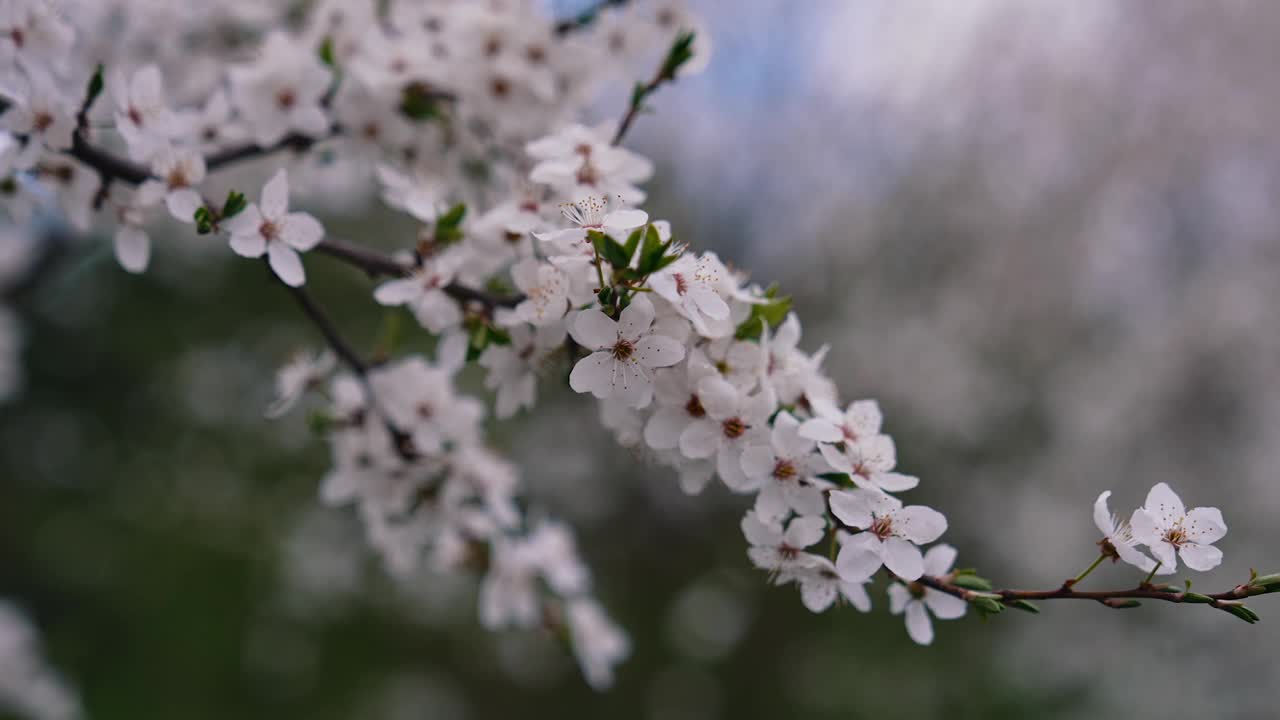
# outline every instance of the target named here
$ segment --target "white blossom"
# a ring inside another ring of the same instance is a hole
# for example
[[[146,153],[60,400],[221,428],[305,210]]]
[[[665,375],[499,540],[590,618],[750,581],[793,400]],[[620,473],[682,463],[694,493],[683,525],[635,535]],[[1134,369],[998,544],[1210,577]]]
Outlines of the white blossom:
[[[1157,567],[1157,563],[1135,547],[1138,543],[1128,522],[1111,513],[1108,507],[1108,500],[1111,494],[1109,490],[1100,494],[1094,503],[1093,518],[1096,526],[1104,537],[1100,543],[1105,554],[1114,549],[1115,556],[1145,572],[1150,572]],[[1165,567],[1162,563],[1156,574],[1169,574],[1175,572],[1175,567]]]
[[[934,636],[930,613],[942,620],[958,619],[966,614],[967,602],[961,598],[915,583],[909,585],[894,581],[889,587],[890,611],[895,615],[904,614],[909,637],[918,644],[927,646],[932,643]],[[949,545],[943,544],[932,547],[923,557],[924,573],[930,576],[939,577],[950,573],[957,554],[956,549]]]
[[[650,402],[653,391],[653,369],[674,365],[684,357],[684,347],[676,340],[653,332],[654,309],[650,300],[642,294],[635,296],[616,321],[594,308],[579,312],[574,318],[569,331],[574,340],[591,353],[576,363],[570,376],[570,385],[578,393],[590,392],[599,399],[614,397],[633,407],[643,407]]]
[[[309,214],[289,211],[289,189],[286,171],[281,168],[264,187],[259,204],[252,204],[223,225],[230,234],[230,246],[238,255],[254,258],[266,255],[271,269],[285,284],[295,287],[305,284],[305,272],[298,253],[310,250],[323,239],[324,231],[320,223]]]
[[[1179,555],[1191,570],[1208,571],[1222,563],[1223,553],[1213,543],[1225,536],[1227,529],[1220,510],[1214,507],[1199,507],[1187,511],[1178,495],[1165,483],[1160,482],[1151,489],[1143,506],[1134,511],[1130,523],[1135,540],[1147,546],[1163,568],[1171,571],[1176,569]]]
[[[908,582],[917,581],[924,572],[923,557],[918,545],[928,544],[939,538],[947,529],[947,521],[941,513],[924,506],[904,506],[899,500],[880,491],[859,489],[851,491],[834,491],[829,494],[830,510],[844,525],[864,531],[844,541],[836,563],[843,576],[868,579],[883,565],[901,579]]]

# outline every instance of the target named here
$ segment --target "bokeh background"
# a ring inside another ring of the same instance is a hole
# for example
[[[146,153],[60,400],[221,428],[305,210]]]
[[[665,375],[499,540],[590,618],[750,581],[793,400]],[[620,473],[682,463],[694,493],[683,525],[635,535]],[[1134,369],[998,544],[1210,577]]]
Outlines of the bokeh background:
[[[648,210],[673,221],[678,234],[794,294],[809,348],[830,344],[827,366],[847,397],[878,397],[905,468],[925,480],[911,498],[945,510],[962,560],[1003,584],[1053,587],[1094,558],[1091,502],[1101,490],[1114,489],[1113,507],[1127,513],[1156,481],[1169,481],[1191,505],[1219,505],[1230,527],[1222,567],[1195,580],[1197,589],[1226,589],[1258,570],[1280,570],[1280,389],[1279,89],[1273,79],[1280,62],[1280,5],[1227,1],[981,0],[974,2],[707,0],[699,4],[716,47],[708,71],[661,93],[630,141],[659,164]],[[328,454],[300,413],[274,425],[263,420],[274,369],[292,350],[320,342],[283,292],[220,247],[174,231],[142,278],[120,272],[103,237],[71,244],[16,302],[26,333],[24,392],[0,409],[0,593],[25,610],[92,718],[573,718],[1272,717],[1280,607],[1259,598],[1257,627],[1198,606],[1116,611],[1085,603],[1047,603],[1043,613],[941,623],[935,648],[915,648],[877,590],[875,612],[807,613],[791,588],[772,588],[748,565],[738,528],[744,501],[718,489],[687,499],[671,475],[614,446],[587,403],[549,376],[537,414],[494,425],[495,443],[523,466],[530,498],[574,524],[605,603],[632,634],[635,650],[611,693],[588,691],[564,650],[542,632],[487,634],[475,625],[475,584],[426,575],[393,583],[366,547],[356,517],[315,501]],[[372,348],[384,320],[359,274],[316,257],[307,261],[311,285],[353,340]],[[408,230],[359,205],[322,218],[338,234],[393,248]],[[1088,583],[1132,584],[1133,573],[1105,566]],[[614,116],[621,104],[605,99],[599,117]]]

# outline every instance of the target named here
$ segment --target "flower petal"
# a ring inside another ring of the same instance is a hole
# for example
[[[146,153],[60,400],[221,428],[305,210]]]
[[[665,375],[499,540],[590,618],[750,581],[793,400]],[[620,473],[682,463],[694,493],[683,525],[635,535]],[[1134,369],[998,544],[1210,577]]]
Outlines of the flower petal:
[[[300,257],[294,249],[281,242],[270,242],[267,249],[269,264],[275,274],[287,285],[294,287],[301,287],[305,282],[305,274]]]
[[[289,187],[286,170],[281,167],[263,188],[260,203],[261,212],[264,217],[271,220],[279,220],[283,218],[288,210]]]
[[[1189,511],[1184,520],[1183,527],[1190,541],[1201,544],[1211,544],[1222,538],[1227,532],[1227,527],[1219,509],[1212,507],[1199,507]]]
[[[940,544],[931,548],[924,556],[924,567],[925,573],[934,576],[940,576],[949,573],[957,558],[957,550],[949,544]]]
[[[324,229],[320,222],[308,213],[288,213],[281,222],[280,235],[281,239],[298,251],[308,251],[320,243],[324,235]]]
[[[569,378],[570,385],[573,390],[580,393],[585,393],[589,392],[597,396],[602,392],[607,392],[611,387],[612,383],[614,359],[608,352],[595,352],[579,361],[574,367]]]
[[[923,602],[934,615],[940,619],[947,620],[957,619],[965,615],[968,603],[962,599],[946,593],[931,589],[926,589],[923,598]]]
[[[685,352],[684,346],[674,339],[663,335],[649,334],[640,339],[635,345],[635,359],[642,365],[653,368],[668,367],[677,363],[684,358]]]
[[[872,522],[872,515],[864,500],[860,495],[845,491],[832,491],[827,498],[832,512],[842,523],[853,528],[864,529],[870,526]]]
[[[643,294],[636,294],[629,306],[622,311],[618,326],[618,331],[621,337],[633,341],[637,340],[648,331],[654,319],[655,311],[651,301]]]
[[[616,322],[597,309],[592,308],[579,312],[570,324],[570,333],[574,340],[583,346],[593,351],[611,347],[618,341],[618,326]]]
[[[945,517],[942,513],[924,506],[908,506],[899,511],[896,515],[894,521],[894,529],[904,537],[917,544],[926,544],[937,540],[946,530],[948,525]]]
[[[905,539],[896,537],[890,537],[885,539],[883,543],[882,558],[886,567],[904,581],[913,582],[919,579],[923,574],[923,560],[922,555],[918,547]]]
[[[906,626],[909,637],[919,645],[927,646],[932,643],[934,636],[932,624],[923,602],[916,601],[908,603],[906,610]]]
[[[385,306],[397,306],[413,301],[423,294],[423,284],[418,278],[410,277],[384,282],[375,289],[373,296],[378,303]]]
[[[1143,508],[1152,515],[1158,527],[1167,528],[1179,521],[1186,513],[1184,505],[1178,495],[1165,483],[1161,482],[1155,485],[1149,492]]]
[[[122,268],[131,273],[140,273],[144,271],[149,263],[150,249],[150,242],[146,233],[139,228],[128,225],[123,225],[117,231],[114,238],[114,249],[116,258]]]
[[[1180,549],[1179,554],[1186,565],[1193,570],[1201,572],[1211,570],[1221,564],[1224,554],[1217,548],[1210,545],[1204,545],[1197,543],[1191,542],[1183,545]]]

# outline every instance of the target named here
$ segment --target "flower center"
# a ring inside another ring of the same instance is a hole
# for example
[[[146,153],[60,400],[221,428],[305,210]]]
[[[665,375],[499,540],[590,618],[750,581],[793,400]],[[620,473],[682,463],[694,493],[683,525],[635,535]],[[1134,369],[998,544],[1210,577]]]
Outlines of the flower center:
[[[259,234],[265,239],[269,241],[276,239],[279,235],[279,228],[276,223],[269,220],[264,220],[259,227]]]
[[[32,122],[33,129],[38,132],[42,132],[49,128],[54,122],[54,118],[50,113],[44,112],[39,112],[34,115]]]
[[[1163,539],[1176,547],[1180,547],[1188,541],[1187,535],[1180,525],[1169,529],[1165,534]]]
[[[166,181],[170,188],[184,188],[189,186],[189,182],[185,173],[181,167],[175,167],[168,175]]]
[[[596,186],[599,181],[599,174],[590,162],[584,162],[578,171],[576,179],[579,184],[589,186]]]
[[[130,105],[127,112],[127,116],[130,122],[137,127],[141,127],[145,121],[140,110],[134,106]]]
[[[624,339],[620,339],[613,347],[611,352],[614,359],[618,361],[627,361],[632,357],[635,351],[635,346],[628,340]]]
[[[20,49],[23,47],[25,40],[24,34],[21,28],[15,27],[10,32],[10,37],[16,46]]]
[[[876,516],[867,530],[882,540],[894,535],[892,517],[890,516]]]
[[[416,409],[416,412],[419,417],[423,419],[429,419],[434,415],[434,411],[431,405],[425,402],[419,404]]]
[[[742,436],[745,432],[747,428],[746,424],[739,418],[735,417],[723,421],[722,428],[724,436],[730,439],[736,439]]]
[[[688,283],[687,281],[682,273],[674,273],[673,278],[675,282],[677,295],[678,294],[682,296],[685,295],[688,289]]]
[[[700,418],[705,416],[706,412],[697,395],[695,394],[690,396],[690,398],[685,407],[686,412],[691,416],[695,418]]]
[[[289,110],[293,108],[297,101],[297,97],[295,93],[292,89],[283,89],[277,93],[276,100],[279,107],[283,110]]]
[[[490,85],[491,92],[495,97],[504,98],[509,95],[511,88],[510,82],[505,78],[500,76],[492,78]]]
[[[778,459],[773,470],[773,477],[781,481],[793,480],[798,475],[798,471],[794,463],[788,459]]]

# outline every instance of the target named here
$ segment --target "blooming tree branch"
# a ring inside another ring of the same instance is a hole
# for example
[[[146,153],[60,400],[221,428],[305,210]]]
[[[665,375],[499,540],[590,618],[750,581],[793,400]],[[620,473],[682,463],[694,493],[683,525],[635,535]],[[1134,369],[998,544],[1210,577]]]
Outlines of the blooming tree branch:
[[[520,498],[517,469],[484,443],[485,414],[505,419],[536,407],[539,382],[555,371],[577,392],[596,398],[600,421],[625,446],[672,471],[684,491],[696,495],[716,479],[748,505],[741,523],[748,559],[776,585],[795,584],[806,609],[821,613],[840,603],[870,611],[872,578],[887,574],[889,610],[905,616],[909,636],[923,645],[934,641],[933,620],[1034,608],[1032,600],[1087,599],[1123,609],[1144,600],[1206,604],[1253,623],[1259,618],[1242,600],[1280,590],[1280,578],[1268,574],[1210,596],[1151,581],[1184,565],[1198,573],[1218,567],[1227,526],[1216,507],[1187,508],[1163,482],[1124,520],[1110,514],[1104,492],[1093,507],[1102,553],[1090,568],[1053,591],[996,590],[973,570],[953,570],[959,551],[942,541],[950,522],[940,511],[901,500],[921,479],[899,471],[896,445],[875,400],[841,401],[837,383],[822,370],[827,349],[802,350],[801,323],[790,298],[678,239],[672,226],[641,208],[654,164],[621,144],[657,89],[697,71],[708,59],[707,35],[680,2],[604,3],[566,25],[519,3],[477,9],[464,4],[394,3],[381,15],[373,3],[322,2],[298,31],[284,31],[283,16],[254,33],[257,54],[209,57],[221,71],[184,102],[172,103],[159,64],[140,63],[128,52],[93,70],[73,49],[77,34],[95,35],[33,0],[18,0],[0,49],[14,63],[0,87],[18,87],[0,119],[0,170],[7,213],[18,222],[29,219],[39,197],[20,191],[31,184],[48,188],[76,228],[113,227],[115,256],[127,272],[144,272],[151,260],[151,228],[174,221],[227,244],[228,254],[262,261],[323,336],[328,351],[299,357],[280,370],[271,418],[310,400],[333,460],[319,490],[323,503],[356,506],[371,544],[396,574],[427,564],[440,573],[480,573],[479,620],[488,628],[544,626],[567,637],[589,683],[605,688],[631,647],[626,634],[604,613],[568,527],[531,512]],[[306,257],[314,251],[367,273],[373,304],[406,310],[435,344],[430,356],[408,354],[365,361],[307,290]],[[415,239],[390,255],[330,236],[318,218],[293,207],[300,180],[343,184],[350,196],[374,187],[385,205],[418,223]],[[207,196],[210,176],[251,157],[277,161],[258,193],[232,189],[220,203]],[[621,120],[590,127],[575,122],[600,88],[637,78]],[[1084,591],[1076,587],[1105,559],[1125,562],[1146,578],[1127,591]],[[492,403],[460,393],[457,377],[481,372]],[[109,131],[90,137],[94,112]],[[118,47],[152,46],[125,36]],[[290,170],[273,156],[290,150]],[[109,93],[109,110],[94,102]]]

